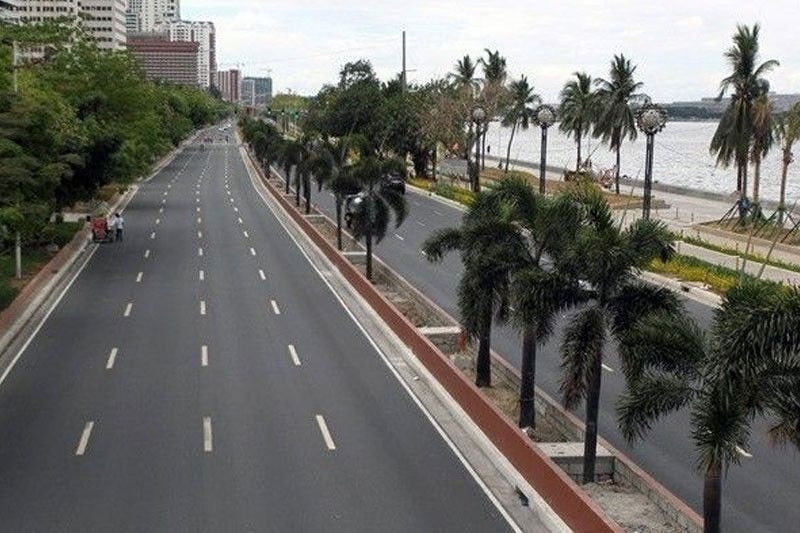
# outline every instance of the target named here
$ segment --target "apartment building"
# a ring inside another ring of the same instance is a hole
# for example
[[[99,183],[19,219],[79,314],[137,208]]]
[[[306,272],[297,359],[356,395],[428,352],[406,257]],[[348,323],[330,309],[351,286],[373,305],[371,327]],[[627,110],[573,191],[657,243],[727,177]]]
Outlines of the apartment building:
[[[213,22],[205,21],[185,21],[181,20],[171,22],[166,26],[170,41],[194,42],[198,43],[198,63],[199,67],[198,76],[198,85],[202,87],[209,87],[213,81],[216,70],[216,41],[215,28]]]

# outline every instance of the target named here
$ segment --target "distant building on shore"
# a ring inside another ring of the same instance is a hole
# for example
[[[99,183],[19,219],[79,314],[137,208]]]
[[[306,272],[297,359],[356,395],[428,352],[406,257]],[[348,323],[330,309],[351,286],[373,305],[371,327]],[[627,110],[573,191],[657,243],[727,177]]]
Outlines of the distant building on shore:
[[[198,54],[199,44],[195,42],[178,42],[170,41],[165,33],[129,34],[128,43],[129,49],[149,79],[161,81],[166,81],[180,85],[191,86],[198,86]]]
[[[714,97],[709,97],[703,98],[699,101],[687,101],[675,102],[664,105],[674,118],[696,118],[703,119],[718,118],[722,115],[730,100],[730,96],[728,95],[719,100]],[[782,94],[770,93],[769,95],[774,105],[774,111],[778,113],[787,111],[792,105],[800,100],[800,94]]]
[[[236,103],[240,102],[241,98],[241,80],[240,71],[237,69],[230,69],[216,72],[214,86],[218,88],[222,97],[226,101]]]

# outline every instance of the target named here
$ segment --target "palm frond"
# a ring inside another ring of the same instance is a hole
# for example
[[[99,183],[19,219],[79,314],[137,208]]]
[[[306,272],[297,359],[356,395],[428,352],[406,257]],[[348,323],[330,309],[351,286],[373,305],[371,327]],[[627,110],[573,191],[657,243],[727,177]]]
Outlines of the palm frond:
[[[680,410],[691,402],[698,392],[692,387],[690,382],[680,376],[663,373],[648,372],[640,376],[634,381],[628,381],[626,391],[618,398],[616,407],[618,422],[624,437],[629,443],[641,440],[652,427],[654,423],[667,414]]]
[[[562,380],[560,386],[565,406],[569,409],[575,408],[586,396],[594,364],[597,358],[601,357],[605,341],[605,320],[602,312],[597,306],[593,305],[579,312],[565,329],[563,342],[561,348],[561,358]]]
[[[437,262],[442,260],[443,256],[449,252],[461,249],[463,245],[462,231],[456,228],[447,228],[436,231],[425,240],[422,246],[422,250],[429,261]]]

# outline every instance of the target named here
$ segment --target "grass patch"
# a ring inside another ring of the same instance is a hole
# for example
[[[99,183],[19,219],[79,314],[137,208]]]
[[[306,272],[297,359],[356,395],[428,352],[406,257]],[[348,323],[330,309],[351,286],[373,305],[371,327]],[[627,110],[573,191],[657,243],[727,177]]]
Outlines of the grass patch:
[[[676,235],[676,238],[690,244],[728,255],[744,257],[749,261],[754,261],[760,263],[765,263],[768,265],[800,273],[800,265],[770,258],[768,261],[766,257],[757,254],[749,253],[745,254],[735,249],[715,244],[699,238],[688,236],[681,237]]]
[[[680,280],[688,282],[697,282],[704,283],[715,293],[723,295],[742,278],[742,274],[736,270],[712,264],[690,256],[676,254],[667,263],[655,258],[648,266],[647,270]],[[758,279],[748,274],[743,276],[755,283],[760,284],[783,287],[783,285],[771,281]]]

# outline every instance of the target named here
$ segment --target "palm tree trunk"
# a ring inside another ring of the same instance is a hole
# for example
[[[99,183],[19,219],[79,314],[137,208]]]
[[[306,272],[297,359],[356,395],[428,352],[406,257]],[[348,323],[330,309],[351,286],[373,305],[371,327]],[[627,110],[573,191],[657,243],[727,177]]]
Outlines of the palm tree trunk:
[[[336,210],[337,234],[337,247],[340,252],[343,248],[342,237],[342,202],[341,197],[337,192],[335,200]]]
[[[784,218],[786,206],[785,205],[785,198],[788,168],[791,161],[791,152],[785,149],[784,150],[784,154],[782,166],[782,170],[780,188],[780,193],[778,209],[778,224],[782,227],[784,223]]]
[[[296,181],[295,186],[295,201],[296,207],[300,208],[300,188],[301,182],[300,184],[301,177],[298,173],[296,169],[295,172],[295,177]]]
[[[483,318],[479,335],[479,342],[476,366],[476,379],[475,384],[479,387],[491,387],[491,335],[492,313],[490,306]]]
[[[521,379],[520,400],[520,411],[519,428],[536,428],[535,397],[535,383],[537,332],[535,324],[528,324],[525,328],[523,334]]]
[[[759,204],[760,182],[761,160],[760,155],[756,157],[754,168],[753,187],[753,204]]]
[[[485,171],[486,142],[486,135],[488,128],[484,128],[481,135],[481,169]]]
[[[505,168],[505,173],[508,173],[509,169],[510,161],[510,154],[513,141],[518,122],[516,120],[513,125],[508,144],[507,148],[507,152]]]
[[[370,182],[369,193],[366,204],[366,218],[367,216],[365,237],[366,245],[366,276],[369,281],[372,281],[373,272],[372,271],[372,228],[373,221],[372,214],[373,190],[373,186]]]
[[[592,483],[595,479],[596,453],[598,431],[597,425],[598,421],[599,405],[601,385],[602,361],[602,351],[598,350],[592,363],[591,373],[589,380],[586,402],[585,438],[584,447],[583,470],[583,484]]]
[[[576,172],[580,172],[581,162],[581,152],[582,136],[579,130],[576,134],[577,153]]]
[[[703,502],[703,514],[704,522],[703,529],[704,533],[719,533],[721,530],[721,500],[722,496],[721,483],[721,471],[719,467],[714,467],[707,469],[704,479]]]
[[[305,178],[304,181],[305,203],[305,213],[306,215],[310,214],[311,188],[311,184],[309,178]]]
[[[437,181],[437,169],[438,159],[437,161],[438,151],[437,146],[435,146],[433,150],[432,157],[432,176],[434,181]]]
[[[616,146],[616,159],[615,182],[615,193],[618,195],[620,192],[620,159],[621,143]]]
[[[292,166],[288,166],[284,168],[286,176],[285,177],[285,193],[287,196],[290,192],[291,167]]]

